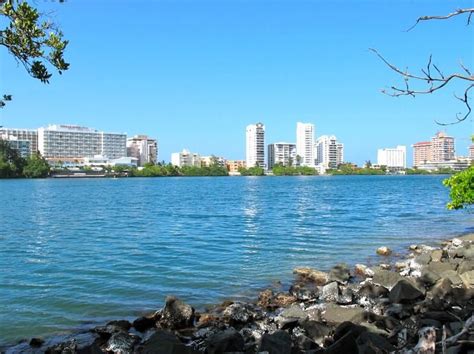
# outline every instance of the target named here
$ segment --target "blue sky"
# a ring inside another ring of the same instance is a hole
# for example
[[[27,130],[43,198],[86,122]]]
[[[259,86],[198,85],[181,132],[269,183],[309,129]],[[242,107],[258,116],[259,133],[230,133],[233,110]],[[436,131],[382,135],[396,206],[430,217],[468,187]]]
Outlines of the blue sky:
[[[313,122],[316,126],[316,135],[335,134],[345,145],[345,160],[361,163],[368,159],[376,161],[376,149],[427,140],[440,128],[433,120],[451,121],[464,107],[452,97],[463,88],[452,84],[443,92],[415,99],[407,97],[391,98],[380,93],[380,89],[402,81],[367,49],[376,48],[395,64],[415,70],[425,66],[429,55],[433,54],[434,62],[446,72],[458,71],[459,60],[474,69],[474,25],[467,27],[465,18],[422,23],[410,32],[405,31],[421,15],[445,14],[457,8],[473,6],[473,1],[348,1],[334,0],[320,1],[222,0],[218,1],[70,0],[63,4],[36,1],[43,11],[55,10],[53,17],[70,41],[66,55],[71,64],[71,69],[61,76],[55,75],[48,86],[34,80],[0,47],[0,91],[13,94],[15,100],[0,112],[0,126],[33,128],[56,123],[80,124],[108,131],[126,132],[130,135],[142,133],[159,138],[160,158],[169,161],[171,152],[187,148],[202,154],[214,154],[236,159],[245,157],[245,125],[260,121],[266,124],[268,142],[295,141],[296,121]],[[447,128],[447,132],[456,137],[457,154],[465,156],[474,124],[470,121]]]

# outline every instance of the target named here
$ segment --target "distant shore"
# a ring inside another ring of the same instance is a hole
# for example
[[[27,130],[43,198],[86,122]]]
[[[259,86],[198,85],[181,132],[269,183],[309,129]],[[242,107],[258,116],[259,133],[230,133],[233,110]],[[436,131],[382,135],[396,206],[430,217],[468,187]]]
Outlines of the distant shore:
[[[43,339],[35,338],[2,350],[7,352],[88,353],[114,352],[129,353],[158,353],[168,347],[168,352],[193,353],[253,352],[264,351],[271,353],[368,353],[376,347],[381,353],[404,350],[436,347],[437,351],[446,348],[453,352],[461,352],[473,349],[468,332],[474,321],[474,233],[442,242],[439,247],[411,245],[405,258],[394,257],[390,249],[382,247],[377,250],[380,264],[374,267],[358,264],[352,270],[345,264],[337,264],[327,272],[305,267],[294,269],[295,278],[289,290],[270,288],[260,293],[256,301],[244,302],[227,301],[198,312],[191,306],[173,297],[167,297],[164,308],[130,322],[126,320],[116,321],[83,332]]]

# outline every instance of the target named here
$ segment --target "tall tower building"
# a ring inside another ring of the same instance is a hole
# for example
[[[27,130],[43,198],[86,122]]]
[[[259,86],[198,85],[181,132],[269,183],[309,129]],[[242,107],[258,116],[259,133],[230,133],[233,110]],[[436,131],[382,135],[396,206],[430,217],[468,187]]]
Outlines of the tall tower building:
[[[428,141],[424,141],[426,142],[419,142],[412,145],[413,151],[413,165],[414,167],[418,167],[432,160],[432,143]]]
[[[148,163],[156,164],[157,160],[158,150],[158,145],[156,140],[149,137],[145,135],[138,135],[127,139],[127,155],[138,159],[138,166],[143,166]]]
[[[455,159],[454,138],[449,136],[444,132],[439,132],[431,139],[432,149],[432,162],[441,162],[453,160]]]
[[[315,143],[314,145],[315,137],[315,132],[314,125],[310,123],[305,123],[297,122],[296,139],[296,152],[300,159],[300,164],[304,166],[315,166]]]
[[[327,169],[334,169],[338,167],[343,162],[344,158],[344,148],[343,144],[338,142],[335,136],[324,135],[317,139],[316,146],[316,163],[321,167],[323,171]]]
[[[378,150],[377,159],[377,164],[380,166],[386,166],[390,168],[406,168],[406,146],[398,146],[395,148],[386,148]]]
[[[296,145],[289,143],[280,142],[268,145],[268,169],[272,169],[276,164],[280,164],[284,166],[292,166],[296,165]]]
[[[265,126],[261,123],[257,123],[246,126],[246,162],[247,168],[258,166],[264,168],[265,168]]]

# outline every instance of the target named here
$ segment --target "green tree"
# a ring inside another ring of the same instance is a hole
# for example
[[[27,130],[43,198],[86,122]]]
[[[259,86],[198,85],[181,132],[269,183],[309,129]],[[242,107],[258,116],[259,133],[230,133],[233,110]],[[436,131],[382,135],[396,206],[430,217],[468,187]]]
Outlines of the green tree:
[[[22,176],[22,171],[25,164],[25,160],[21,157],[17,151],[11,147],[8,141],[0,139],[0,178],[13,178]]]
[[[23,169],[23,176],[27,178],[43,178],[47,177],[50,173],[50,167],[46,160],[38,153],[33,155],[26,159],[26,164]]]
[[[467,169],[454,175],[447,179],[443,181],[444,185],[450,188],[450,194],[451,202],[447,203],[447,208],[451,210],[461,209],[466,208],[474,204],[474,167],[471,166]]]
[[[22,63],[28,74],[44,83],[48,83],[52,75],[49,69],[52,67],[57,70],[59,74],[68,69],[69,65],[64,58],[64,52],[69,42],[63,39],[63,33],[51,22],[47,20],[41,15],[37,9],[33,7],[23,0],[0,0],[0,18],[3,18],[7,24],[5,28],[0,30],[0,46],[5,47],[18,63]],[[5,106],[6,102],[11,100],[12,96],[8,94],[4,94],[0,101],[0,108]]]

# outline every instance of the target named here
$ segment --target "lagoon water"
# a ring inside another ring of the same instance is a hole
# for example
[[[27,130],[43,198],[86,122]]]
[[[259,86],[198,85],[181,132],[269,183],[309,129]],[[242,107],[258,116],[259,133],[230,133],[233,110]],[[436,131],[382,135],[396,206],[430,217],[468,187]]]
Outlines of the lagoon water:
[[[375,249],[383,244],[401,252],[411,243],[429,243],[472,230],[474,214],[444,210],[449,192],[441,185],[442,176],[335,176],[331,177],[203,178],[183,178],[43,180],[0,180],[0,344],[12,343],[22,338],[64,332],[118,318],[130,318],[160,307],[166,295],[174,294],[198,307],[228,298],[251,297],[275,280],[290,281],[293,267],[305,265],[325,270],[338,262],[354,263],[376,261]]]

